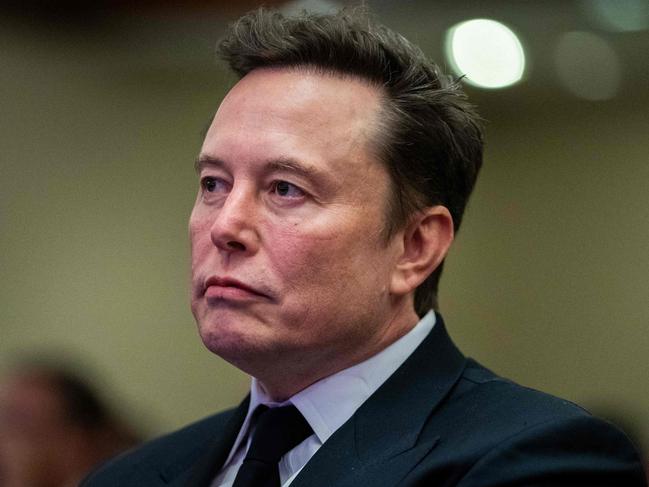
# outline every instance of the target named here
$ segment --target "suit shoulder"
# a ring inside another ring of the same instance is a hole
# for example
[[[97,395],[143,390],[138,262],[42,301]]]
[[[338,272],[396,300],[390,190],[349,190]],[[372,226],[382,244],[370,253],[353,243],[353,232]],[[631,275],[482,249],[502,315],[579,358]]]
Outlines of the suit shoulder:
[[[610,423],[590,415],[576,406],[565,408],[560,401],[559,406],[542,420],[529,421],[524,428],[520,422],[517,430],[509,430],[507,435],[500,435],[496,441],[480,452],[467,464],[468,468],[460,485],[466,486],[536,485],[595,487],[617,485],[646,487],[646,480],[639,455],[630,441],[623,432]],[[549,404],[557,405],[556,398],[549,397]]]
[[[550,423],[555,424],[565,422],[572,423],[575,419],[580,424],[584,422],[591,425],[594,429],[615,429],[615,427],[590,415],[586,410],[567,400],[520,385],[497,375],[473,361],[469,361],[460,379],[445,400],[430,418],[430,431],[440,431],[442,435],[452,441],[470,438],[474,449],[473,453],[479,455],[508,439],[542,424]]]
[[[422,463],[420,472],[428,469],[436,475],[454,477],[463,486],[540,485],[568,485],[575,486],[622,485],[645,486],[638,455],[629,439],[614,425],[595,417],[579,406],[567,400],[520,385],[497,375],[473,361],[469,361],[460,379],[447,398],[429,419],[422,437],[438,439],[435,454]],[[436,464],[437,459],[444,456],[453,457],[452,468]]]
[[[542,422],[563,417],[590,416],[589,412],[580,406],[570,401],[517,383],[497,375],[473,360],[469,359],[463,374],[450,398],[451,402],[456,400],[463,401],[470,400],[474,405],[484,409],[486,414],[495,414],[506,413],[509,422],[519,420],[525,425],[531,422]]]
[[[117,480],[130,478],[135,471],[153,471],[172,464],[181,464],[187,461],[191,461],[202,451],[208,447],[208,443],[221,432],[235,410],[231,409],[213,415],[188,425],[178,430],[153,439],[141,445],[123,453],[101,465],[90,474],[80,486],[87,486],[118,485]]]

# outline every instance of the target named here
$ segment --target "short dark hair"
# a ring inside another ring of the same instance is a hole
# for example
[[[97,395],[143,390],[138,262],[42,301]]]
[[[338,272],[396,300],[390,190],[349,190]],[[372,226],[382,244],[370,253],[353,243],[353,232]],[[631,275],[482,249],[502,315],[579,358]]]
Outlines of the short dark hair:
[[[276,11],[261,8],[242,17],[231,25],[227,34],[218,44],[217,53],[240,78],[255,69],[265,67],[310,67],[322,72],[355,76],[381,88],[385,97],[374,142],[379,159],[386,165],[393,183],[393,192],[388,211],[386,230],[387,237],[404,227],[413,213],[426,207],[440,205],[447,207],[452,216],[455,231],[459,228],[463,214],[482,164],[483,142],[481,120],[459,86],[459,81],[448,77],[414,45],[397,33],[373,21],[365,8],[345,9],[333,15],[308,14],[286,17]],[[420,317],[432,308],[438,309],[437,291],[443,263],[417,288],[415,295],[415,309]]]

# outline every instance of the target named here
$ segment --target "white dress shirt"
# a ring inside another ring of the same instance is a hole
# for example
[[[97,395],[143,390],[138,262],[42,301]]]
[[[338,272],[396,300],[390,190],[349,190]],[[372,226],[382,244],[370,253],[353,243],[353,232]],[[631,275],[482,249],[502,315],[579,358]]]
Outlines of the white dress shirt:
[[[258,405],[262,404],[273,407],[291,404],[297,408],[312,428],[313,434],[282,457],[279,463],[279,473],[282,487],[288,486],[307,462],[333,433],[345,423],[354,413],[403,363],[414,351],[430,332],[435,324],[435,314],[431,311],[421,319],[411,331],[369,359],[322,379],[299,392],[284,402],[278,403],[270,399],[259,382],[253,378],[251,385],[250,402],[248,412],[226,462],[212,483],[210,487],[231,487],[248,449],[251,439],[249,428],[252,414]]]

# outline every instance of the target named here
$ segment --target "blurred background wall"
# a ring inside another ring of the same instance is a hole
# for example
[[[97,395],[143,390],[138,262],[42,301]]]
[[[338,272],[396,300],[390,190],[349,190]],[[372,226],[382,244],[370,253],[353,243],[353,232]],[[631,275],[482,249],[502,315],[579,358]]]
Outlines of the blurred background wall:
[[[58,353],[76,358],[104,389],[113,405],[129,417],[144,435],[157,434],[237,403],[247,391],[248,378],[202,348],[188,305],[188,248],[186,224],[197,184],[193,164],[205,127],[234,78],[214,61],[213,48],[225,25],[256,2],[103,2],[22,2],[3,6],[0,37],[0,367],[20,353]],[[504,22],[519,35],[527,57],[524,79],[510,87],[490,91],[467,85],[467,91],[487,121],[486,164],[442,281],[441,305],[451,332],[465,352],[511,379],[567,398],[627,423],[645,443],[649,442],[649,82],[648,2],[607,2],[624,6],[614,23],[598,1],[367,1],[381,20],[413,40],[446,69],[451,67],[442,48],[447,30],[460,21],[484,17]],[[333,2],[301,2],[313,9]]]

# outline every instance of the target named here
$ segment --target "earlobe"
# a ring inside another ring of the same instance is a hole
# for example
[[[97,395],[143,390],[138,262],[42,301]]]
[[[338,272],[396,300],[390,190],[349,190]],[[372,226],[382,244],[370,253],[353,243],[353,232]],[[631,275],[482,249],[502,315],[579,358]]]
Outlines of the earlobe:
[[[403,250],[393,274],[390,288],[390,292],[394,295],[406,295],[415,290],[440,264],[444,259],[454,238],[454,230],[452,216],[446,207],[440,205],[424,209],[415,214],[403,234]]]

